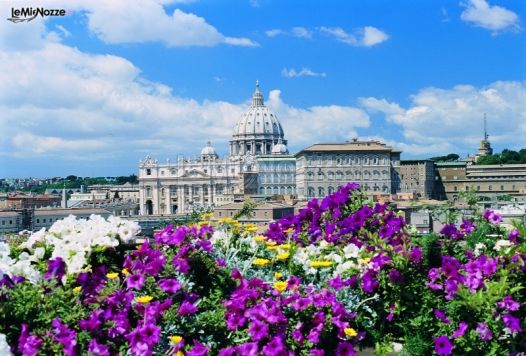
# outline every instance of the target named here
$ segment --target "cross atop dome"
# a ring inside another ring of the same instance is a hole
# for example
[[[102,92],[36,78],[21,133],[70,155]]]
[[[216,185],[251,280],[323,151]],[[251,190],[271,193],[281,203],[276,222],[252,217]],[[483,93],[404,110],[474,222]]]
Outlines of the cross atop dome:
[[[259,85],[259,80],[256,80],[256,88],[252,98],[252,105],[253,107],[257,107],[264,106],[264,103],[263,96],[260,90]]]

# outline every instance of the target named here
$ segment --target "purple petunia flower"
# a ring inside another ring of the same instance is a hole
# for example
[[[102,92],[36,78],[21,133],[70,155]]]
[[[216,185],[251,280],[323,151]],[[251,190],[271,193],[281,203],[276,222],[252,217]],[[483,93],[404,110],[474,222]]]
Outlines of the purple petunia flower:
[[[493,337],[493,335],[491,331],[488,327],[486,323],[478,323],[477,326],[476,330],[481,340],[486,341],[491,340]]]
[[[409,255],[408,257],[411,262],[419,262],[422,258],[422,254],[423,256],[422,250],[420,247],[416,246],[417,247],[414,247],[410,250]]]
[[[392,282],[395,284],[399,284],[403,282],[404,280],[404,276],[396,269],[392,269],[389,273],[388,275],[391,282]]]
[[[447,336],[443,335],[434,338],[435,352],[439,355],[451,355],[452,351],[453,345]]]
[[[514,229],[510,231],[508,237],[509,241],[513,243],[514,244],[519,244],[519,242],[520,232],[516,229]]]
[[[76,335],[75,331],[69,328],[64,324],[61,323],[59,318],[55,318],[51,324],[54,327],[53,332],[53,341],[57,342],[62,344],[64,354],[67,356],[71,356],[76,355],[76,343],[77,345]]]
[[[110,353],[108,348],[106,345],[97,343],[96,339],[92,339],[89,343],[88,348],[88,353],[99,356],[110,356]]]
[[[194,344],[193,348],[186,353],[187,356],[203,356],[207,355],[208,351],[208,348],[197,340],[194,340]]]
[[[284,343],[281,336],[274,336],[262,349],[262,353],[265,355],[286,355],[288,354]]]
[[[238,354],[242,355],[253,356],[257,356],[258,354],[258,343],[254,342],[248,342],[237,346],[237,350]]]
[[[256,319],[252,321],[248,330],[248,333],[252,336],[252,340],[257,342],[267,337],[268,337],[268,332],[269,330],[268,325]]]
[[[43,343],[41,339],[36,336],[29,333],[29,328],[27,324],[23,323],[21,326],[22,330],[18,342],[18,350],[25,356],[33,356],[37,355]]]
[[[159,287],[159,288],[168,293],[174,294],[181,289],[181,285],[177,279],[160,279],[157,283]]]
[[[518,333],[522,331],[520,319],[508,313],[509,314],[503,314],[502,316],[504,324],[510,331],[512,333]]]
[[[486,209],[483,215],[483,219],[484,219],[493,224],[497,224],[501,222],[502,220],[502,218],[500,214],[490,209]]]
[[[515,311],[519,310],[520,306],[520,304],[514,300],[512,298],[510,295],[508,295],[504,297],[502,301],[497,303],[498,306],[507,310],[511,311]]]
[[[459,324],[458,329],[454,331],[452,336],[454,340],[455,339],[462,337],[464,335],[468,328],[468,324],[462,320]]]
[[[127,286],[130,289],[140,289],[144,286],[145,280],[145,276],[141,274],[133,274],[129,276],[128,276],[126,280]]]
[[[449,319],[447,319],[446,314],[442,311],[439,309],[435,309],[434,312],[434,316],[440,320],[444,323],[449,325],[451,323]]]
[[[66,273],[66,265],[62,258],[58,257],[56,258],[48,261],[48,267],[47,272],[46,272],[44,277],[47,281],[51,279],[56,278],[57,282],[58,280],[59,282]]]
[[[362,289],[366,292],[370,294],[374,293],[374,292],[379,285],[379,283],[376,279],[377,274],[373,271],[369,270],[362,277]]]
[[[349,342],[341,342],[337,344],[336,352],[336,356],[355,356],[356,354],[353,345]]]
[[[180,306],[178,312],[179,316],[183,316],[196,313],[198,311],[198,307],[192,304],[187,301],[183,301]]]

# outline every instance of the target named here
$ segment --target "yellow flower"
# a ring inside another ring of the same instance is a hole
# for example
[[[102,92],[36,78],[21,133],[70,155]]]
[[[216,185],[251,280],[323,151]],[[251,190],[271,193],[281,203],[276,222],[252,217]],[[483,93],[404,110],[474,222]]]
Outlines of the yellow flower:
[[[271,251],[279,250],[278,249],[279,247],[277,246],[267,246],[266,248]]]
[[[344,331],[345,334],[350,337],[354,337],[358,335],[357,331],[355,329],[351,328],[345,328]]]
[[[281,249],[287,250],[290,249],[291,245],[287,243],[288,244],[284,244],[277,246]]]
[[[280,272],[275,272],[274,274],[274,278],[277,280],[281,278],[282,278],[283,274]]]
[[[288,233],[286,234],[294,232],[296,230],[292,227],[290,228],[289,228],[285,230],[284,229],[284,233]]]
[[[253,265],[260,266],[265,266],[269,264],[270,264],[271,261],[267,259],[262,258],[258,258],[253,261]]]
[[[197,226],[200,227],[206,225],[210,224],[209,223],[208,221],[201,221],[197,223]]]
[[[78,287],[73,288],[73,292],[77,294],[81,292],[82,288],[80,286],[76,286]]]
[[[128,275],[129,273],[128,269],[127,268],[123,268],[121,272],[123,275]]]
[[[146,304],[150,302],[153,298],[152,296],[147,295],[145,296],[141,296],[136,298],[136,302],[143,304]]]
[[[213,215],[213,213],[205,213],[201,215],[201,218],[204,219],[210,219]]]
[[[280,292],[284,292],[282,291],[286,290],[288,283],[283,281],[278,281],[273,283],[274,287],[274,288]]]
[[[106,276],[108,279],[112,280],[118,277],[119,275],[118,273],[114,272],[110,273],[107,273]]]
[[[259,242],[265,241],[267,238],[267,237],[262,235],[258,235],[254,237],[254,241]]]
[[[267,241],[266,244],[266,246],[275,246],[277,243],[274,241]]]
[[[176,344],[180,343],[183,339],[183,337],[179,335],[173,335],[175,336],[170,336],[169,339],[171,343]]]
[[[371,258],[361,258],[359,259],[358,260],[358,264],[361,265],[366,264],[370,262]]]
[[[257,227],[255,226],[245,226],[244,229],[244,231],[249,233],[254,232],[258,231],[257,230]]]
[[[281,260],[285,260],[289,258],[290,257],[290,253],[286,252],[284,253],[280,253],[276,255],[277,259]]]
[[[323,267],[330,267],[333,263],[332,261],[324,260],[320,260],[316,261],[312,261],[310,264],[310,266],[314,268]]]
[[[175,355],[176,356],[184,356],[184,353],[183,352],[179,350]]]

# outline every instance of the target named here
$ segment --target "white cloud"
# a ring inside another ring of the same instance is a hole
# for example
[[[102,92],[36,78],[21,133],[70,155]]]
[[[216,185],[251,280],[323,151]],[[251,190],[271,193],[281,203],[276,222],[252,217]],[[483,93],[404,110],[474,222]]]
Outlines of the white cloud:
[[[354,46],[371,47],[375,45],[379,44],[389,39],[389,35],[377,28],[372,26],[365,26],[365,27],[354,30],[353,33],[349,33],[340,27],[320,27],[319,30],[323,33],[332,37],[341,42]]]
[[[285,33],[286,32],[280,29],[270,29],[272,30],[268,30],[265,32],[267,36],[272,38]]]
[[[348,140],[358,136],[356,128],[365,128],[370,125],[369,116],[364,110],[350,106],[331,105],[325,106],[314,106],[307,108],[299,108],[288,105],[281,98],[281,90],[271,90],[267,104],[268,107],[275,112],[283,125],[286,137],[289,141],[292,151],[300,149],[317,142],[336,142],[344,140]]]
[[[301,70],[297,71],[293,68],[289,69],[286,68],[282,69],[281,75],[284,77],[290,78],[307,76],[314,77],[326,77],[326,73],[324,72],[315,72],[308,68],[303,67]]]
[[[105,42],[110,43],[162,42],[170,47],[181,46],[212,46],[222,43],[244,46],[256,46],[257,44],[247,38],[237,38],[224,36],[214,27],[207,23],[205,19],[194,14],[185,12],[176,8],[171,15],[167,14],[162,4],[152,0],[139,2],[119,0],[118,1],[90,2],[86,4],[89,29]]]
[[[221,152],[225,152],[235,124],[248,105],[251,91],[247,89],[247,101],[243,103],[232,103],[221,101],[199,101],[174,95],[166,85],[149,81],[142,77],[140,69],[122,57],[87,53],[57,42],[47,42],[40,48],[22,51],[0,51],[0,102],[2,134],[0,138],[0,156],[31,160],[24,162],[72,160],[76,162],[98,160],[97,165],[126,160],[133,156],[137,160],[150,153],[160,158],[177,154],[196,154],[209,138]],[[270,93],[268,104],[280,117],[287,137],[296,149],[320,140],[332,141],[356,137],[356,128],[369,126],[368,114],[363,110],[349,106],[328,105],[299,108],[283,102],[277,89]],[[207,129],[196,131],[196,125]]]
[[[104,42],[112,44],[129,43],[160,42],[169,47],[194,46],[215,46],[221,44],[252,47],[259,45],[255,42],[245,37],[237,37],[227,36],[218,31],[215,27],[207,23],[205,19],[195,14],[176,9],[169,15],[163,5],[174,1],[152,0],[131,1],[125,0],[79,0],[73,1],[57,0],[52,2],[54,7],[67,9],[68,12],[83,13],[86,17],[89,30]],[[34,43],[41,43],[42,34],[50,35],[44,31],[44,21],[41,17],[21,26],[7,21],[0,21],[0,37],[10,41],[1,45],[6,48],[34,48]],[[4,13],[9,13],[12,4],[5,3],[0,3],[0,10]],[[60,34],[68,36],[66,29],[57,26]]]
[[[498,81],[479,88],[469,85],[458,85],[450,89],[443,89],[431,87],[423,89],[411,97],[411,103],[406,109],[397,103],[377,98],[362,98],[359,103],[371,113],[380,112],[384,114],[388,121],[397,124],[402,128],[409,152],[414,154],[423,152],[438,153],[448,151],[446,147],[454,148],[460,153],[475,151],[482,137],[483,115],[487,114],[490,139],[492,143],[506,146],[511,148],[523,145],[526,132],[526,82],[504,81]],[[445,145],[444,149],[440,150],[440,145]]]
[[[363,43],[363,46],[370,47],[383,42],[387,40],[389,37],[386,33],[374,27],[370,26],[367,26],[363,28],[363,36],[360,42]]]
[[[309,30],[303,27],[293,27],[291,30],[291,34],[296,37],[300,38],[304,38],[308,39],[312,38],[312,31]]]
[[[474,24],[474,25],[480,27],[490,30],[494,33],[505,30],[509,30],[516,31],[520,30],[518,15],[512,11],[496,5],[491,5],[485,0],[469,0],[465,3],[461,3],[466,8],[461,14],[461,20]]]
[[[298,27],[294,27],[289,30],[275,29],[268,30],[264,33],[270,38],[275,37],[281,35],[287,35],[299,38],[310,39],[311,39],[313,35],[313,31],[310,30],[304,27],[296,26]]]

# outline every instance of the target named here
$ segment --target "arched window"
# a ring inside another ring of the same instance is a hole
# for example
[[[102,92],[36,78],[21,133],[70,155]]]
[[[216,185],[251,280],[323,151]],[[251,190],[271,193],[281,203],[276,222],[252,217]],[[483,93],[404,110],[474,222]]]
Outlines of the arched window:
[[[352,171],[346,171],[345,176],[346,174],[346,176],[349,181],[353,179],[353,176]]]
[[[321,197],[325,196],[325,189],[323,187],[319,187],[318,190],[318,196]]]
[[[314,178],[314,173],[312,172],[308,172],[307,175],[307,180],[313,180]]]
[[[309,187],[308,190],[308,197],[311,198],[315,196],[315,191],[313,187]]]
[[[328,180],[334,180],[334,172],[330,171],[328,173]]]
[[[329,186],[328,189],[328,194],[332,194],[334,192],[334,188],[331,186]]]
[[[341,181],[343,179],[343,175],[342,171],[337,171],[336,174],[336,180]]]

